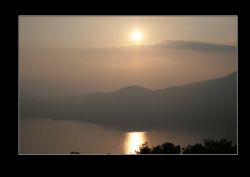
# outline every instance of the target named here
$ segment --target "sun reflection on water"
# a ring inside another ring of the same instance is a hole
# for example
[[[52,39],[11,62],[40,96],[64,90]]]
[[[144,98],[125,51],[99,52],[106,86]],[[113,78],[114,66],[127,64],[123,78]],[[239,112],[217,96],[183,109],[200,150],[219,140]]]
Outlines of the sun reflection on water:
[[[139,146],[145,142],[146,140],[145,132],[128,132],[126,135],[125,143],[124,148],[125,154],[136,154],[136,152],[134,152],[139,150]]]

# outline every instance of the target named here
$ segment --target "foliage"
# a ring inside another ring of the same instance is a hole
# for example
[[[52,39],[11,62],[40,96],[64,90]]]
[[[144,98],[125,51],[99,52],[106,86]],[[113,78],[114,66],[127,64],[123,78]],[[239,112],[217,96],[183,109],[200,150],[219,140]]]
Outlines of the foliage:
[[[139,151],[135,152],[138,154],[180,154],[182,149],[182,153],[185,154],[236,154],[237,152],[237,146],[232,144],[232,141],[229,141],[225,139],[215,140],[209,138],[205,138],[204,140],[203,138],[203,144],[197,143],[193,145],[189,145],[184,148],[182,148],[181,149],[180,145],[175,146],[173,143],[168,142],[161,144],[163,145],[158,145],[151,148],[149,146],[147,142],[144,143],[140,146]]]
[[[69,153],[71,154],[81,154],[79,152],[73,151],[71,152]]]
[[[181,152],[181,148],[178,144],[178,146],[176,146],[172,143],[167,142],[162,144],[163,145],[158,145],[154,147],[150,148],[149,147],[147,142],[143,144],[140,147],[139,151],[136,153],[141,154],[178,154]]]
[[[205,145],[197,144],[193,145],[189,145],[185,148],[184,149],[183,154],[236,154],[237,152],[237,146],[232,144],[232,141],[229,141],[225,139],[218,140],[214,140],[208,138],[203,140],[204,144]]]

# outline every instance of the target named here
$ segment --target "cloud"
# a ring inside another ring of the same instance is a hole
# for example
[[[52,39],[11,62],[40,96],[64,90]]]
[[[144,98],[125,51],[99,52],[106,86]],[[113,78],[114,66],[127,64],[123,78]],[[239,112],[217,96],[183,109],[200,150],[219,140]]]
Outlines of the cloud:
[[[165,48],[182,49],[196,50],[203,51],[221,51],[225,52],[236,51],[236,46],[219,44],[203,42],[191,41],[173,40],[165,40],[167,41],[163,41],[149,45],[147,46],[156,47]]]
[[[142,44],[138,45],[134,44],[127,44],[112,46],[92,46],[84,48],[90,51],[93,50],[93,51],[98,50],[109,50],[114,51],[114,49],[122,49],[120,50],[126,49],[130,49],[135,47],[138,48],[158,48],[181,49],[192,50],[201,51],[220,52],[236,52],[237,50],[237,46],[231,45],[221,44],[205,42],[195,41],[175,40],[165,40],[157,42]]]

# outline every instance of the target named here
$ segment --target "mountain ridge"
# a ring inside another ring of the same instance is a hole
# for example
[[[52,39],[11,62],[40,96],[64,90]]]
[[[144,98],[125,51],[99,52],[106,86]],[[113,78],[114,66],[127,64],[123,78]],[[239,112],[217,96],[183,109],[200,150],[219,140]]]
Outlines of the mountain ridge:
[[[223,76],[216,78],[210,79],[199,81],[189,83],[177,86],[170,86],[165,88],[155,89],[151,89],[138,85],[130,85],[122,87],[121,87],[110,92],[91,92],[84,95],[93,94],[109,94],[115,92],[125,91],[134,89],[138,90],[153,91],[153,92],[156,91],[160,91],[169,89],[173,89],[181,87],[188,86],[195,84],[203,83],[204,82],[218,80],[223,79],[229,77],[235,77],[236,79],[237,75],[237,71],[235,71],[231,73],[224,76]]]
[[[34,103],[30,102],[21,109],[22,116],[27,117],[49,117],[62,120],[77,120],[94,123],[101,125],[114,127],[130,131],[161,129],[174,130],[179,130],[214,133],[222,136],[226,135],[232,137],[236,137],[237,105],[237,71],[220,78],[197,82],[176,87],[169,87],[165,89],[150,90],[140,86],[130,86],[121,88],[109,93],[91,94],[62,101],[48,102],[40,103],[42,102]]]

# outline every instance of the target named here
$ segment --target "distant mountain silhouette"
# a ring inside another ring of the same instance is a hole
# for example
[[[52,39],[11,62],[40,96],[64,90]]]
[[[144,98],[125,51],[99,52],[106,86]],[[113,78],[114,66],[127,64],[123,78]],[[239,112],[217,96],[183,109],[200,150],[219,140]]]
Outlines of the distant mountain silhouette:
[[[179,130],[183,130],[199,132],[208,132],[215,133],[222,136],[236,136],[237,114],[237,71],[227,76],[216,79],[193,83],[178,87],[170,87],[165,89],[155,90],[151,90],[138,86],[131,86],[122,88],[110,93],[94,93],[79,97],[75,97],[45,102],[23,101],[21,105],[21,115],[25,117],[41,117],[59,119],[78,120],[110,126],[133,131],[157,129]]]
[[[121,92],[121,93],[128,92],[132,93],[139,92],[137,93],[142,92],[147,92],[152,90],[150,90],[140,86],[135,85],[133,86],[129,86],[121,88],[113,92],[116,92],[114,93]]]

